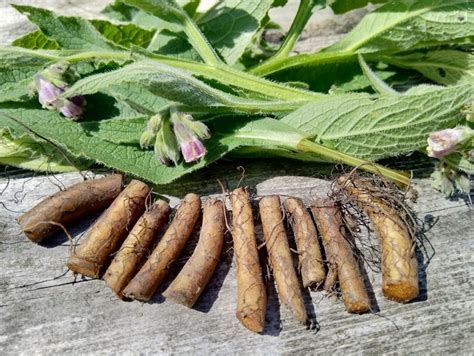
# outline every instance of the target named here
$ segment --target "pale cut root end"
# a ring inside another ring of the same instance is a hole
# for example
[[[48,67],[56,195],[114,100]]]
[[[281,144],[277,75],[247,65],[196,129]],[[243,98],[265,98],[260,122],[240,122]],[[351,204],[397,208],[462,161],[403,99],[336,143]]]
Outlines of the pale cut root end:
[[[95,263],[83,258],[79,257],[75,255],[71,255],[67,263],[67,267],[72,271],[81,275],[94,278],[100,278],[101,267]]]
[[[414,284],[407,282],[400,282],[402,283],[384,285],[383,289],[383,293],[386,298],[392,300],[399,302],[404,303],[408,302],[418,297],[419,293],[419,289],[418,285],[415,286]]]
[[[240,321],[242,325],[251,331],[258,333],[262,332],[264,328],[264,321],[260,320],[259,320],[252,315],[246,315],[242,312],[237,312],[236,316],[239,321]]]

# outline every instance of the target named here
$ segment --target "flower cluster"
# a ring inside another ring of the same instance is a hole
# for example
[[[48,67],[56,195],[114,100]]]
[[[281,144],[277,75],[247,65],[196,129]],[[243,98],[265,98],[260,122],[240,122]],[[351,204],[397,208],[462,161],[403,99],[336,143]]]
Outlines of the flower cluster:
[[[194,121],[190,114],[184,113],[171,109],[171,110],[151,117],[148,123],[147,128],[141,137],[140,144],[142,148],[148,147],[154,145],[155,154],[158,160],[164,164],[169,165],[171,162],[176,165],[179,160],[181,152],[185,162],[188,163],[195,161],[205,156],[206,150],[201,140],[206,139],[210,137],[209,131],[206,125],[198,121]]]
[[[83,112],[83,108],[85,104],[85,100],[83,96],[76,96],[68,99],[60,97],[69,87],[69,82],[73,79],[69,71],[69,64],[66,62],[59,62],[52,65],[35,75],[32,89],[34,93],[38,93],[38,99],[43,108],[50,110],[56,110],[60,112],[66,117],[75,120],[79,118]]]

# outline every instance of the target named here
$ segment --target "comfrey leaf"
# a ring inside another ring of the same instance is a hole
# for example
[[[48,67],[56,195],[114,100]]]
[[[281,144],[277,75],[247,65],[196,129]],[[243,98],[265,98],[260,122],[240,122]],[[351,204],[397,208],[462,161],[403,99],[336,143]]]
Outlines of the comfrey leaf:
[[[253,35],[257,32],[272,5],[273,0],[248,0],[244,1],[238,0],[225,0],[219,2],[214,8],[199,19],[199,25],[208,40],[224,60],[231,65],[236,63],[252,40]]]
[[[470,85],[460,85],[446,88],[434,87],[420,87],[403,95],[395,96],[374,97],[366,94],[351,94],[330,96],[306,105],[283,118],[282,121],[315,137],[318,142],[350,155],[364,159],[374,160],[406,153],[425,147],[428,136],[433,131],[454,126],[462,120],[461,110],[466,102],[471,101],[474,95],[474,88]]]
[[[27,16],[29,20],[38,26],[42,32],[50,39],[54,40],[64,49],[68,49],[111,50],[121,49],[123,48],[106,40],[94,27],[89,21],[79,17],[71,17],[57,16],[52,12],[48,10],[28,6],[16,5],[12,6],[23,14]]]
[[[330,7],[331,7],[335,14],[340,14],[345,13],[354,9],[360,8],[365,6],[369,3],[375,4],[388,2],[388,0],[331,0],[327,1],[327,2]]]
[[[8,130],[0,128],[0,164],[13,166],[36,171],[51,172],[71,172],[87,168],[90,163],[84,160],[76,160],[66,155],[48,142],[41,140],[36,140],[27,135],[23,135],[17,138],[12,137]]]
[[[437,50],[424,53],[414,53],[406,55],[392,56],[384,56],[380,59],[386,62],[404,68],[414,69],[420,72],[427,78],[439,84],[446,85],[453,85],[468,82],[474,82],[474,55],[469,53],[456,50]]]
[[[339,42],[329,47],[325,51],[330,52],[339,51],[368,53],[382,51],[402,51],[420,47],[426,47],[436,46],[446,43],[468,43],[473,40],[474,13],[471,0],[466,0],[396,0],[391,1],[365,16],[353,30]]]
[[[437,165],[434,171],[431,176],[432,180],[432,187],[438,190],[442,193],[447,197],[450,197],[458,193],[463,194],[469,194],[471,189],[471,185],[470,180],[468,174],[458,170],[457,168],[447,161],[440,161]]]
[[[133,175],[157,184],[166,184],[186,174],[201,168],[222,157],[227,153],[240,146],[261,146],[272,145],[296,148],[297,144],[304,136],[293,129],[277,120],[266,118],[260,119],[235,117],[230,120],[225,120],[227,125],[219,125],[214,128],[214,132],[220,132],[206,142],[206,148],[208,152],[205,157],[193,164],[179,163],[174,167],[169,167],[162,164],[155,158],[155,154],[151,151],[142,150],[138,144],[132,144],[120,145],[101,139],[93,134],[100,135],[97,131],[87,131],[84,126],[76,122],[64,120],[55,112],[34,109],[25,105],[12,108],[11,105],[0,104],[0,127],[8,127],[17,134],[23,134],[25,127],[59,145],[75,156],[87,157],[99,163]],[[137,142],[145,125],[145,120],[142,125],[137,125],[135,135],[129,132],[132,141]]]

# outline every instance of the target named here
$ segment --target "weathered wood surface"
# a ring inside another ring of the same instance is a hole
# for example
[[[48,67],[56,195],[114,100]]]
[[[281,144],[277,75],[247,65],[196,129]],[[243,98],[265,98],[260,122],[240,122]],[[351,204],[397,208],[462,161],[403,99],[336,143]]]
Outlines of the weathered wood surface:
[[[428,229],[426,235],[433,247],[427,245],[428,255],[432,256],[428,268],[421,268],[422,294],[418,301],[404,305],[384,300],[381,292],[380,275],[369,274],[380,312],[361,316],[347,314],[342,303],[319,292],[306,296],[307,309],[319,327],[314,330],[306,330],[297,324],[286,310],[279,308],[274,288],[269,289],[270,297],[267,314],[267,325],[263,335],[252,334],[241,326],[235,317],[236,293],[235,271],[228,254],[224,256],[216,274],[195,308],[190,310],[163,300],[159,295],[150,304],[130,303],[119,301],[103,281],[78,279],[73,285],[74,278],[65,268],[68,252],[68,240],[60,234],[43,246],[35,245],[22,236],[15,220],[19,214],[59,189],[83,179],[78,173],[53,176],[35,175],[0,178],[0,349],[2,354],[110,354],[114,353],[211,354],[288,354],[401,353],[468,354],[474,350],[473,290],[472,223],[474,214],[465,199],[448,200],[431,190],[428,179],[414,179],[420,196],[415,208]],[[283,161],[270,163],[263,161],[225,162],[194,175],[194,181],[184,180],[157,191],[169,197],[173,205],[187,192],[195,191],[203,195],[220,194],[215,178],[228,178],[230,187],[237,186],[240,176],[236,166],[245,165],[247,173],[245,183],[253,187],[255,195],[277,194],[299,196],[309,203],[314,196],[326,194],[329,185],[327,180],[319,179],[318,165]],[[26,3],[58,8],[65,12],[93,16],[107,1],[20,1]],[[0,2],[2,21],[0,25],[0,46],[31,28],[6,8],[5,2]],[[75,239],[79,239],[90,224],[90,220],[70,230]],[[420,255],[420,265],[424,266],[428,259]]]

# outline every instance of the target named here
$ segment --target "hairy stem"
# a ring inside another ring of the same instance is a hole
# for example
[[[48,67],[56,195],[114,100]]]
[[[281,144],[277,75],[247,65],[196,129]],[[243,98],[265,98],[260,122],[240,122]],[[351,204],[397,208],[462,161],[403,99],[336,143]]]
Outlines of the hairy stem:
[[[109,60],[128,61],[138,57],[149,59],[177,68],[186,70],[198,76],[204,76],[208,78],[217,80],[225,84],[240,88],[268,97],[286,100],[316,100],[324,96],[324,94],[316,93],[273,82],[257,76],[234,69],[227,65],[223,64],[219,64],[215,66],[210,65],[146,52],[142,50],[138,53],[132,53],[121,51],[113,51],[105,52],[101,51],[73,52],[69,55],[64,56],[59,54],[59,51],[43,51],[18,48],[8,48],[6,49],[0,49],[0,52],[16,52],[45,59],[51,61],[59,61],[63,60],[72,63],[97,60]]]
[[[298,10],[296,15],[285,39],[277,53],[276,53],[270,58],[266,61],[258,65],[249,71],[255,74],[259,74],[266,71],[267,69],[272,67],[274,63],[281,59],[287,58],[290,53],[293,49],[295,44],[300,36],[303,30],[310,18],[316,1],[312,0],[301,0],[299,6]]]
[[[298,144],[296,148],[300,151],[305,152],[310,152],[327,158],[333,161],[342,163],[365,170],[372,173],[381,175],[393,181],[398,184],[405,186],[409,186],[409,177],[405,174],[371,162],[363,160],[329,148],[306,139],[302,139]]]
[[[292,68],[321,64],[324,64],[351,61],[349,62],[357,61],[357,56],[351,52],[320,52],[312,54],[302,54],[289,57],[284,57],[278,58],[263,66],[255,67],[250,73],[261,76],[265,76],[273,73]],[[367,57],[365,57],[366,60],[371,60]]]
[[[222,62],[213,48],[200,30],[192,19],[187,15],[184,19],[184,29],[187,36],[193,47],[199,54],[206,64],[214,66]]]

